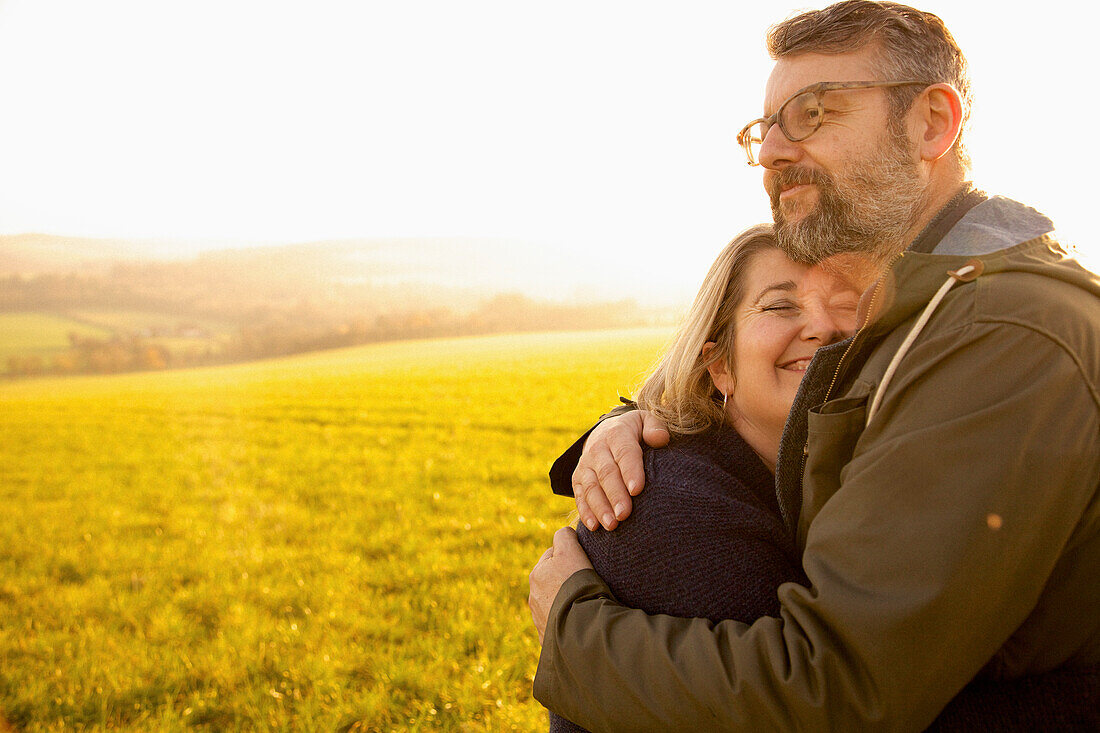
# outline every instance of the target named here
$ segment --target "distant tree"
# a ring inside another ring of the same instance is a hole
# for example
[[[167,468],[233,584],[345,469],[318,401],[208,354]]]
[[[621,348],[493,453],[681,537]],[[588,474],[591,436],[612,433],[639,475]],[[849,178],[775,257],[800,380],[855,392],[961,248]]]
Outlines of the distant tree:
[[[53,371],[62,374],[72,374],[80,371],[80,363],[78,351],[73,350],[56,355],[53,360]]]
[[[45,369],[45,363],[41,356],[35,355],[30,355],[26,356],[9,356],[7,360],[7,370],[9,375],[14,376],[29,376],[43,373]]]
[[[164,346],[151,344],[139,347],[139,353],[138,364],[140,368],[158,370],[168,368],[171,359],[169,351]]]

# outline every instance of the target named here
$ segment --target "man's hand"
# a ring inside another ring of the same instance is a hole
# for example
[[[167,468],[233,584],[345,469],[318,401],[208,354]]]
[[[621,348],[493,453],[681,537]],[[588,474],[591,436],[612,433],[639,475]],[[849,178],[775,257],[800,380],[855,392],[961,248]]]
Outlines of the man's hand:
[[[555,533],[552,547],[545,552],[531,572],[529,578],[530,589],[528,603],[541,645],[544,636],[548,615],[557,594],[565,580],[578,570],[593,567],[578,541],[574,530],[570,527],[564,527]]]
[[[669,443],[669,433],[664,423],[647,411],[635,410],[613,417],[607,418],[594,428],[585,443],[581,457],[572,475],[572,485],[581,522],[592,531],[600,524],[607,530],[613,529],[631,513],[631,498],[641,492],[645,481],[642,454],[641,441],[652,447],[661,447]]]

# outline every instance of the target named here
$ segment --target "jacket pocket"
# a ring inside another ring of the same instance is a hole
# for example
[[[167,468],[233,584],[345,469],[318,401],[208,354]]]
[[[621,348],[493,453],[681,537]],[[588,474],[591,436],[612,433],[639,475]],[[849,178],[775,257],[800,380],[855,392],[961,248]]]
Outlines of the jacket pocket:
[[[871,385],[860,382],[848,395],[825,403],[809,410],[805,468],[803,476],[803,499],[798,526],[798,545],[804,547],[808,527],[823,505],[835,494],[841,483],[840,476],[842,469],[850,462],[856,443],[864,430],[868,401]]]

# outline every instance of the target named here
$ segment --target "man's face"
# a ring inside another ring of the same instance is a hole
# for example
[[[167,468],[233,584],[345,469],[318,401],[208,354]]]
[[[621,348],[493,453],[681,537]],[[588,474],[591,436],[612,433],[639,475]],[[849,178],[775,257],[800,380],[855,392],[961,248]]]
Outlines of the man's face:
[[[764,184],[770,198],[780,246],[796,261],[815,263],[837,254],[858,253],[881,259],[899,248],[926,206],[926,182],[922,180],[914,147],[910,142],[904,121],[890,126],[888,96],[882,88],[827,92],[824,98],[825,114],[820,128],[801,143],[788,141],[777,124],[772,126],[759,150],[760,163],[765,167]],[[821,81],[862,81],[881,80],[872,67],[873,47],[840,55],[804,54],[778,60],[766,86],[765,115],[770,115],[796,91]]]

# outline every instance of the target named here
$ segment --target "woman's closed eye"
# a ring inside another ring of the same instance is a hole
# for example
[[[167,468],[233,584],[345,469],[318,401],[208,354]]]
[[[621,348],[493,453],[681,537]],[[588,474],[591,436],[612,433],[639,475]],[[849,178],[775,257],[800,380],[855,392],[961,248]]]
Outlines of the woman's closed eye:
[[[800,308],[797,304],[790,301],[776,301],[776,302],[765,304],[760,307],[761,312],[766,312],[775,313],[783,315],[791,314],[792,315],[800,312]]]

